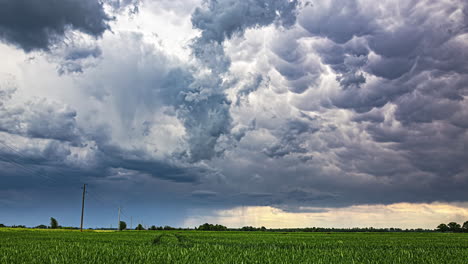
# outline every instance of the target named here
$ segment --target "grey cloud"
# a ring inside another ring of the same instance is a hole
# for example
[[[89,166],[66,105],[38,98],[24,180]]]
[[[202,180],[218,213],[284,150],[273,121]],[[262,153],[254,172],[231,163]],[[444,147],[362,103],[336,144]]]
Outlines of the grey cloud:
[[[298,1],[275,0],[265,1],[240,1],[226,0],[224,1],[207,1],[204,6],[196,9],[192,14],[192,23],[194,27],[201,30],[201,36],[195,39],[191,46],[193,55],[197,58],[200,64],[210,69],[213,74],[202,80],[197,80],[191,84],[191,88],[186,94],[185,99],[186,103],[179,112],[189,133],[188,141],[190,146],[189,156],[192,161],[196,161],[210,159],[223,150],[216,151],[215,147],[220,137],[229,133],[231,126],[231,117],[229,111],[230,103],[224,92],[225,88],[219,75],[224,74],[229,69],[230,63],[229,58],[225,55],[222,43],[226,38],[230,38],[235,34],[242,34],[246,29],[257,26],[265,26],[275,22],[285,26],[291,26],[295,21],[295,9]]]
[[[295,10],[297,5],[297,1],[277,0],[255,0],[249,1],[227,0],[217,1],[211,0],[206,2],[203,7],[196,8],[192,14],[192,23],[193,27],[201,30],[201,36],[195,39],[192,45],[193,53],[195,57],[218,74],[226,71],[231,63],[226,57],[221,43],[227,38],[231,38],[235,34],[242,35],[245,30],[256,26],[266,26],[271,24],[276,21],[279,25],[290,26],[295,22]]]
[[[105,13],[102,3],[96,0],[69,0],[57,1],[49,0],[45,1],[23,0],[12,1],[6,0],[0,1],[0,38],[7,42],[11,43],[20,47],[26,51],[37,50],[48,50],[51,45],[60,41],[64,36],[68,29],[78,30],[95,37],[101,36],[103,32],[109,28],[107,23],[111,18]]]
[[[291,92],[295,93],[300,94],[304,92],[312,85],[317,84],[320,79],[322,71],[321,66],[314,61],[305,59],[302,62],[290,63],[283,61],[279,61],[275,62],[275,68],[287,81],[288,87]]]
[[[202,35],[201,39],[208,41],[214,41],[221,43],[225,38],[229,38],[236,33],[241,33],[248,28],[258,26],[265,26],[277,21],[279,24],[287,26],[294,24],[297,1],[277,0],[251,0],[247,1],[227,0],[215,1],[211,0],[206,3],[205,7],[196,9],[192,15],[192,23],[194,27],[202,30]]]
[[[372,15],[365,12],[365,10],[361,9],[357,1],[353,0],[352,1],[333,0],[329,1],[323,1],[315,2],[304,9],[298,19],[300,25],[312,34],[328,38],[339,44],[343,44],[349,41],[355,36],[364,36],[374,32],[375,24]]]
[[[72,73],[83,73],[83,67],[81,64],[71,61],[67,61],[62,63],[61,64],[57,70],[58,74],[60,75]]]
[[[230,126],[231,118],[229,112],[229,103],[223,95],[212,95],[199,101],[188,102],[180,107],[178,115],[183,121],[186,128],[190,134],[188,141],[190,148],[189,153],[191,161],[196,161],[209,159],[220,153],[216,151],[215,147],[220,136],[229,133],[231,125]]]
[[[119,178],[120,180],[129,181],[134,177],[147,175],[151,178],[178,183],[197,183],[202,176],[210,173],[207,169],[183,164],[175,161],[154,159],[141,151],[133,151],[125,150],[115,146],[109,146],[103,145],[92,148],[85,145],[80,147],[82,151],[91,152],[90,157],[76,156],[70,145],[65,142],[49,140],[38,143],[35,139],[28,139],[28,145],[19,146],[15,143],[10,143],[7,149],[4,144],[5,139],[2,134],[2,141],[0,148],[0,163],[3,163],[2,173],[6,173],[12,177],[21,177],[29,179],[24,185],[27,189],[39,181],[48,185],[64,186],[84,180],[96,182],[103,181],[116,175],[126,174],[128,177]]]
[[[395,114],[395,117],[404,124],[408,124],[418,122],[430,123],[437,120],[447,120],[461,109],[458,103],[447,99],[443,99],[435,100],[431,97],[423,95],[416,91],[410,94],[407,94],[399,98],[397,102],[399,106]]]
[[[410,59],[406,58],[378,58],[378,59],[371,61],[368,66],[370,72],[376,76],[391,80],[396,79],[409,72],[415,64],[415,60]]]
[[[0,105],[0,131],[35,138],[52,139],[71,142],[77,145],[80,141],[80,133],[76,123],[76,118],[77,112],[63,105],[46,100],[35,100],[22,105],[14,105],[7,101],[3,101],[2,105]],[[11,96],[11,92],[6,95]]]
[[[265,78],[262,75],[258,74],[259,75],[252,76],[248,83],[241,88],[237,93],[236,98],[237,96],[236,106],[240,106],[242,99],[246,98],[249,94],[255,91],[263,84],[269,83],[268,82],[268,81],[263,79]]]
[[[103,0],[107,3],[113,8],[118,11],[126,10],[127,9],[130,15],[131,14],[137,14],[139,11],[139,5],[141,4],[141,0]]]
[[[64,54],[59,54],[60,58],[59,65],[57,70],[60,75],[64,74],[75,73],[83,73],[85,68],[95,65],[94,61],[102,55],[102,50],[97,46],[93,46],[81,47],[75,46],[66,50]]]
[[[294,188],[275,193],[261,192],[252,192],[240,193],[231,198],[236,200],[244,205],[249,205],[256,206],[260,205],[267,206],[272,206],[290,212],[319,212],[323,210],[318,207],[316,208],[303,208],[303,204],[318,204],[329,201],[335,200],[338,196],[337,194],[316,190],[312,188],[307,188],[297,187],[299,188]]]
[[[295,27],[291,27],[290,29],[284,30],[279,34],[269,43],[271,51],[277,56],[270,57],[270,62],[278,73],[284,78],[284,86],[290,91],[297,94],[304,93],[309,87],[317,85],[319,83],[323,69],[316,59],[310,55],[310,48],[298,41],[302,38],[307,37],[307,34],[302,29]]]
[[[324,1],[299,10],[295,1],[241,1],[221,0],[208,2],[193,13],[192,22],[201,33],[191,44],[194,65],[190,66],[166,55],[160,47],[145,42],[142,34],[118,33],[104,46],[82,45],[62,51],[73,72],[83,61],[98,57],[101,49],[106,56],[98,65],[73,76],[80,80],[80,90],[98,106],[88,111],[89,103],[76,111],[64,105],[40,100],[19,106],[10,102],[14,89],[0,89],[0,125],[2,133],[30,138],[23,148],[24,158],[1,148],[2,157],[12,158],[56,176],[65,172],[72,178],[83,174],[96,180],[106,180],[120,174],[130,177],[149,176],[171,186],[177,195],[215,203],[275,206],[290,211],[301,211],[301,207],[343,206],[357,204],[434,201],[453,201],[466,199],[468,181],[466,159],[468,110],[466,102],[468,81],[466,4],[461,1],[404,1],[399,14],[396,5],[385,2],[379,3],[379,9],[374,9],[369,1]],[[272,24],[291,26],[271,28],[277,36],[264,46],[272,51],[261,65],[250,65],[242,77],[232,75],[230,58],[224,48],[231,38],[241,39],[245,30]],[[150,144],[173,132],[182,135],[168,144],[177,146],[165,152]],[[176,129],[162,132],[153,138],[151,132],[167,118]],[[286,89],[277,94],[272,87],[277,75]],[[14,169],[1,167],[3,172],[14,175]],[[294,100],[302,100],[303,105],[315,107],[299,107]],[[276,74],[273,78],[263,72],[271,70]],[[299,12],[298,24],[294,24],[295,12]],[[31,141],[48,144],[33,147]],[[328,78],[333,73],[338,80]]]
[[[201,30],[201,36],[195,39],[192,46],[194,56],[200,60],[205,65],[218,74],[227,71],[230,61],[226,57],[222,45],[223,40],[231,38],[235,34],[242,35],[246,29],[256,27],[266,26],[274,23],[288,27],[294,24],[296,19],[296,8],[299,3],[295,0],[291,1],[285,0],[253,0],[249,1],[227,0],[217,1],[211,0],[205,2],[203,7],[196,8],[192,14],[192,23],[193,27]]]
[[[28,110],[29,114],[22,122],[15,127],[22,126],[23,121],[26,125],[26,134],[32,137],[45,138],[50,138],[54,139],[72,141],[76,140],[78,134],[75,120],[76,112],[72,109],[44,101],[38,101],[40,102],[35,102],[28,105]]]
[[[333,70],[338,74],[337,79],[342,87],[345,89],[352,87],[359,87],[367,81],[363,74],[362,69],[368,62],[368,57],[369,52],[367,44],[363,38],[355,38],[342,45],[331,41],[327,41],[320,43],[314,45],[314,49],[319,53],[323,63],[330,65]]]
[[[365,122],[380,123],[384,122],[385,118],[382,112],[375,108],[374,109],[368,112],[360,114],[353,118],[352,120],[358,122]]]
[[[89,57],[94,57],[94,58],[98,57],[102,54],[102,50],[97,46],[86,46],[82,47],[74,47],[66,52],[65,56],[64,57],[65,60],[77,60]]]
[[[304,138],[308,137],[312,134],[320,130],[320,124],[318,120],[308,120],[303,118],[303,119],[288,120],[285,124],[282,124],[281,128],[276,131],[278,139],[277,143],[263,150],[264,154],[271,158],[283,157],[287,155],[298,154],[304,154],[309,152],[307,145],[304,144],[305,141]]]
[[[425,35],[414,25],[406,25],[406,27],[401,27],[395,32],[382,32],[374,35],[369,38],[369,45],[372,50],[378,54],[388,58],[395,57],[407,57],[411,55],[415,50],[418,46]]]
[[[131,170],[141,174],[147,174],[157,178],[177,182],[197,182],[201,176],[209,172],[205,169],[197,167],[184,165],[179,162],[172,161],[169,159],[163,160],[159,160],[149,157],[146,152],[137,150],[131,151],[120,148],[116,146],[108,145],[103,145],[99,148],[101,160],[98,167],[104,172],[109,170],[111,168]]]
[[[211,41],[205,42],[205,39],[201,38],[197,38],[192,45],[192,52],[195,57],[198,58],[201,63],[212,70],[214,74],[221,74],[226,72],[229,68],[231,62],[227,56],[225,56],[224,49],[221,43]]]

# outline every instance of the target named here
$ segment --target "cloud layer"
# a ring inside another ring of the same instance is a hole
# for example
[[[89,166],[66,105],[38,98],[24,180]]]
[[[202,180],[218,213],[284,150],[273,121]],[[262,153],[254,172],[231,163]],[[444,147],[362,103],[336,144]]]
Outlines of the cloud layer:
[[[27,187],[34,191],[35,177],[50,177],[61,187],[76,182],[91,182],[111,196],[120,183],[132,183],[128,196],[120,199],[155,201],[161,192],[181,204],[220,209],[235,206],[266,206],[289,213],[299,212],[303,207],[326,208],[357,206],[364,204],[420,203],[465,201],[468,182],[467,150],[468,136],[468,5],[460,0],[416,1],[348,1],[330,0],[315,2],[279,0],[165,1],[70,1],[0,1],[0,37],[3,41],[0,51],[11,63],[0,62],[0,171],[7,179],[2,191],[16,191],[18,178],[31,180]]]

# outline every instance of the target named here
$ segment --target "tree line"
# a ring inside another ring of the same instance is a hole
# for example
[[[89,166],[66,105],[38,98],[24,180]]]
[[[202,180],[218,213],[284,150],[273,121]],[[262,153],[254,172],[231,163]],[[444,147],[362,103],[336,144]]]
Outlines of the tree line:
[[[57,220],[55,218],[51,217],[50,220],[50,224],[49,226],[41,224],[32,228],[39,229],[60,229],[58,228],[65,229],[76,229],[73,227],[63,227],[59,225]],[[28,228],[24,225],[19,225],[5,226],[4,224],[0,224],[0,229],[1,227],[18,228]]]
[[[157,226],[153,225],[150,227],[146,229],[142,224],[138,224],[134,230],[189,230],[187,229],[180,228],[176,228],[169,226]],[[125,221],[120,221],[119,225],[118,230],[122,231],[123,230],[129,230],[131,229],[127,228],[127,225]]]
[[[461,225],[455,222],[451,222],[447,224],[441,223],[441,224],[437,226],[437,231],[441,232],[445,232],[468,233],[468,220]]]
[[[153,225],[146,229],[142,224],[138,224],[133,230],[188,230],[211,231],[259,231],[282,232],[435,232],[445,232],[464,233],[468,233],[468,220],[461,225],[455,222],[451,222],[447,224],[442,223],[435,229],[424,229],[420,228],[414,229],[388,228],[375,228],[371,227],[361,228],[323,228],[319,227],[299,228],[272,228],[268,229],[263,226],[261,227],[246,226],[239,228],[228,228],[225,226],[218,224],[212,224],[206,223],[194,228],[177,228],[169,226],[157,226]],[[51,217],[49,226],[43,225],[39,225],[33,228],[42,229],[80,229],[77,227],[62,227],[55,218]],[[118,230],[128,230],[126,222],[120,220]],[[4,224],[0,224],[0,228],[4,227],[17,228],[27,228],[23,225],[19,225],[5,226]]]

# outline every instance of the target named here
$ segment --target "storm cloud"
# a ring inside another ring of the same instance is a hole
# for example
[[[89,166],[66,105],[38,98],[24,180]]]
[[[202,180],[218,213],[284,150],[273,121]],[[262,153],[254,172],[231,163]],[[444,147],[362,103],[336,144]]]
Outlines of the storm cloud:
[[[221,210],[238,206],[267,206],[291,213],[314,207],[313,213],[337,208],[376,204],[448,202],[466,201],[468,183],[468,102],[468,4],[460,0],[416,1],[351,1],[329,0],[315,2],[282,0],[138,1],[69,1],[59,2],[1,1],[0,34],[2,40],[23,50],[1,44],[0,53],[9,56],[11,62],[0,65],[0,120],[0,149],[1,175],[7,178],[5,191],[17,190],[19,176],[28,178],[39,172],[64,186],[72,182],[93,183],[111,196],[114,189],[127,191],[129,196],[120,195],[121,200],[146,200],[148,204],[163,198],[187,206],[204,206]],[[47,51],[30,57],[32,50]],[[14,164],[26,167],[27,173]],[[103,33],[112,27],[112,34]]]
[[[49,0],[45,1],[23,0],[14,1],[6,0],[0,1],[0,36],[4,41],[18,46],[26,51],[37,50],[47,50],[50,45],[54,44],[63,39],[65,34],[68,29],[77,30],[95,37],[101,36],[105,30],[109,29],[108,21],[112,18],[106,14],[100,1],[94,0],[71,0],[59,1]]]

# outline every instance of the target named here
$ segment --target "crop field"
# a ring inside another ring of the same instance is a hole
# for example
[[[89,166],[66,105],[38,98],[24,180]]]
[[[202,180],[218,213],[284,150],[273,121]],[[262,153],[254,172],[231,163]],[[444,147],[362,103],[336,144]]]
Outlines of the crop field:
[[[66,230],[37,230],[0,228],[0,263],[151,263],[354,263],[459,263],[468,264],[468,234],[438,233],[308,233],[246,232],[172,231],[131,231],[115,232],[87,231],[83,232]]]

